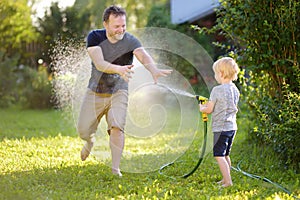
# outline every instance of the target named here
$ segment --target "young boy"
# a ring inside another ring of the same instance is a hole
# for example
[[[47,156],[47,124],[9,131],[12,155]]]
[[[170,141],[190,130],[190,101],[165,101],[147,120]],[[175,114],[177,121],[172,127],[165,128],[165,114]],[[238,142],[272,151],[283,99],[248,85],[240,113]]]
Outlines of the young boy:
[[[215,74],[215,78],[220,85],[217,86],[212,89],[208,103],[204,105],[199,104],[200,111],[206,113],[212,113],[212,130],[214,134],[214,142],[213,153],[216,160],[218,164],[223,177],[223,179],[218,182],[223,187],[228,187],[233,185],[230,173],[231,163],[229,155],[234,138],[237,129],[236,118],[236,114],[238,111],[237,107],[240,93],[235,85],[232,81],[237,79],[237,75],[239,72],[239,68],[237,64],[233,59],[228,57],[224,57],[216,61],[213,65],[213,69]]]

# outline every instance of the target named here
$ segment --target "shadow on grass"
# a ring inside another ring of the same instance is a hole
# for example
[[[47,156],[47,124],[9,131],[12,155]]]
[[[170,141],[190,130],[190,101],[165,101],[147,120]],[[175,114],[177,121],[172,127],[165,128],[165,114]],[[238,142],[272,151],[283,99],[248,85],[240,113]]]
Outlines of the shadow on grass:
[[[0,109],[0,142],[5,138],[10,139],[16,139],[38,137],[42,137],[55,136],[59,134],[63,136],[70,136],[79,137],[76,131],[75,124],[72,120],[67,119],[63,112],[58,110],[25,110],[15,109],[9,108],[11,109]]]
[[[106,190],[111,189],[112,183],[118,189],[116,177],[111,176],[109,168],[101,165],[88,165],[86,166],[74,166],[53,168],[39,169],[22,172],[16,172],[9,174],[1,175],[0,178],[0,192],[0,199],[88,199],[92,192],[92,195],[100,195],[106,193]]]

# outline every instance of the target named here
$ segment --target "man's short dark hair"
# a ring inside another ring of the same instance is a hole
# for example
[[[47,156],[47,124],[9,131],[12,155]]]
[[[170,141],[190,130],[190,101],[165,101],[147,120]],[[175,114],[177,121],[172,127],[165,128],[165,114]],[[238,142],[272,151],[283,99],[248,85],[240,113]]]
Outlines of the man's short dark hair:
[[[126,17],[126,12],[123,8],[113,5],[105,9],[104,13],[103,14],[103,20],[104,22],[108,22],[109,21],[109,17],[110,15],[119,16],[123,16],[125,15]]]

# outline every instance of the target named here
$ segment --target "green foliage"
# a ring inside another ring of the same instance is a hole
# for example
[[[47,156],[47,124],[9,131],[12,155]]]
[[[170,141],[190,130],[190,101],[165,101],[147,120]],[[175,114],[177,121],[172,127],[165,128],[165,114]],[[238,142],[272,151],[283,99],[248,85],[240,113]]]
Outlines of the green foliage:
[[[40,57],[48,64],[54,62],[51,58],[55,53],[56,45],[57,41],[61,41],[67,43],[67,42],[78,43],[83,43],[87,32],[88,32],[89,26],[88,19],[90,15],[88,11],[84,10],[84,12],[80,12],[76,7],[70,7],[63,10],[60,9],[57,2],[56,3],[52,3],[50,8],[50,12],[45,12],[45,16],[43,18],[39,18],[39,25],[38,29],[41,34],[39,41],[43,46],[40,53]]]
[[[13,0],[15,1],[7,0],[1,0],[0,5],[0,34],[1,32],[0,41],[0,51],[13,54],[12,49],[20,49],[23,42],[30,42],[34,40],[37,35],[32,23],[30,15],[31,13],[30,9],[27,5],[27,0]]]
[[[279,155],[284,165],[294,166],[295,170],[299,171],[300,167],[300,151],[299,147],[300,139],[299,134],[296,130],[300,130],[299,116],[300,104],[300,96],[298,93],[289,91],[288,89],[285,89],[286,93],[280,103],[278,97],[276,99],[266,96],[256,99],[249,99],[250,104],[255,108],[256,112],[256,121],[258,122],[251,131],[251,136],[254,141],[268,145]],[[261,94],[263,91],[257,92],[258,88],[254,89],[253,87],[252,92]],[[264,90],[264,87],[259,87],[259,90]],[[264,78],[268,81],[267,77]]]
[[[78,10],[77,14],[80,16],[82,13],[89,12],[89,19],[85,23],[89,25],[89,29],[99,28],[103,27],[102,20],[102,14],[105,8],[113,4],[121,6],[126,9],[127,15],[127,28],[130,30],[137,28],[142,28],[147,24],[147,20],[149,12],[153,6],[159,4],[164,3],[168,0],[128,0],[124,1],[108,0],[88,0],[90,1],[82,0],[76,0],[74,6]]]
[[[298,148],[300,135],[299,130],[299,122],[297,122],[299,106],[300,73],[299,68],[300,46],[300,18],[298,12],[300,8],[300,2],[287,0],[278,1],[266,0],[260,1],[256,0],[252,1],[238,0],[221,1],[221,7],[217,10],[218,17],[217,24],[212,31],[217,31],[226,36],[235,49],[234,55],[243,69],[244,74],[242,86],[243,96],[247,101],[254,114],[256,125],[251,132],[252,138],[256,138],[259,143],[272,146],[275,152],[280,152],[284,163],[299,170],[299,161],[300,149]]]
[[[2,62],[0,62],[0,108],[3,108],[8,107],[13,104],[16,103],[17,99],[14,89],[15,89],[17,77],[14,71],[16,67],[19,57],[19,55],[15,55],[15,57],[11,58],[7,58],[4,54],[4,53],[0,51],[0,60],[2,60]]]
[[[31,11],[27,4],[29,2],[26,0],[16,0],[12,1],[8,0],[0,0],[0,21],[1,19],[0,28],[0,107],[7,107],[17,103],[21,97],[19,92],[17,88],[18,82],[23,78],[18,75],[18,70],[24,60],[24,59],[28,58],[28,53],[25,49],[26,45],[32,42],[37,40],[38,34],[32,24],[31,15]]]
[[[29,2],[26,0],[16,0],[12,1],[8,0],[1,0],[0,3],[0,55],[0,62],[7,66],[11,68],[15,66],[7,65],[7,59],[12,59],[11,63],[17,61],[16,65],[18,65],[31,56],[27,49],[28,45],[37,40],[38,34],[35,28],[32,24],[31,15],[31,11],[27,4]]]
[[[297,11],[300,9],[300,2],[287,0],[279,1],[266,0],[260,1],[228,0],[230,1],[222,1],[222,6],[218,13],[218,24],[214,29],[222,29],[225,36],[238,46],[239,61],[241,66],[246,66],[247,70],[251,70],[254,76],[259,75],[262,69],[269,74],[272,87],[268,89],[266,95],[282,94],[283,85],[286,83],[290,85],[290,90],[299,92],[299,67],[300,45],[298,42],[300,39],[300,18]]]
[[[50,108],[52,105],[51,101],[52,88],[51,81],[47,71],[47,68],[40,66],[38,70],[33,69],[27,66],[21,65],[17,65],[18,60],[19,56],[15,55],[15,57],[10,59],[6,58],[3,62],[0,62],[0,108],[6,108],[13,105],[18,105],[24,108],[34,108],[39,109]]]
[[[259,180],[251,179],[233,170],[232,175],[234,186],[226,189],[221,189],[215,182],[221,178],[218,167],[211,154],[207,156],[196,172],[186,179],[179,178],[175,180],[159,174],[157,171],[144,173],[124,173],[122,179],[111,175],[110,168],[99,162],[92,155],[84,163],[80,159],[79,153],[83,144],[75,132],[74,124],[67,123],[61,112],[52,110],[2,110],[0,112],[0,155],[4,155],[0,164],[0,199],[108,199],[116,199],[120,200],[127,199],[135,200],[146,199],[150,200],[163,199],[205,199],[226,200],[235,199],[239,200],[250,199],[280,199],[293,200],[292,195],[300,197],[299,182],[299,175],[290,170],[281,170],[276,160],[277,155],[273,153],[266,148],[262,150],[255,145],[249,144],[245,137],[247,133],[243,132],[250,123],[244,118],[239,120],[239,127],[243,127],[238,133],[232,151],[232,162],[234,166],[241,161],[240,166],[245,171],[266,177],[289,189],[293,194],[289,195],[276,187]],[[186,163],[178,162],[174,168],[169,170],[167,175],[179,175],[191,170],[198,160],[198,150],[196,146],[188,152]],[[147,146],[155,152],[159,145]]]
[[[282,104],[280,109],[279,107],[279,117],[280,123],[276,124],[274,130],[277,141],[280,141],[279,145],[274,146],[275,150],[283,154],[284,160],[287,164],[293,164],[299,171],[300,167],[300,146],[299,148],[300,140],[299,133],[295,132],[295,130],[300,130],[300,125],[299,121],[300,115],[300,97],[299,93],[289,91],[284,95],[285,97]]]
[[[35,70],[28,67],[25,67],[22,71],[22,75],[23,79],[19,84],[19,93],[20,91],[22,97],[20,100],[21,106],[24,108],[41,109],[50,108],[53,106],[51,102],[52,86],[51,81],[51,77],[49,77],[46,67],[40,66],[38,70]]]

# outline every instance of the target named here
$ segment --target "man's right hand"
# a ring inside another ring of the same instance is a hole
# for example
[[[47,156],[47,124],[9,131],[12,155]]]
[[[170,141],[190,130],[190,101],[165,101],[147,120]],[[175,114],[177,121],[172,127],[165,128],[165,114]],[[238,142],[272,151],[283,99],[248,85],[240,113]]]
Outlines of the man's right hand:
[[[118,73],[127,83],[131,77],[132,79],[131,73],[135,73],[134,72],[132,69],[133,65],[126,65],[118,67]]]

